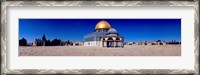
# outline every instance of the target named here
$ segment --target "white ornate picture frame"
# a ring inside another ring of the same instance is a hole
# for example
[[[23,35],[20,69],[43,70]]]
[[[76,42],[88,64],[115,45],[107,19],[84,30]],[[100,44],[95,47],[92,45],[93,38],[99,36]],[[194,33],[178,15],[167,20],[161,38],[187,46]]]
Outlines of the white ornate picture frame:
[[[1,73],[2,75],[11,74],[192,74],[199,75],[199,29],[199,1],[2,1],[1,8]],[[128,7],[133,7],[152,6],[158,7],[161,6],[169,6],[167,7],[174,6],[180,7],[187,6],[193,6],[194,8],[194,28],[195,26],[194,31],[194,47],[195,45],[194,56],[195,62],[194,66],[194,70],[188,69],[67,69],[69,68],[63,69],[55,69],[51,68],[47,69],[9,69],[7,68],[9,65],[7,61],[8,61],[7,55],[8,51],[7,45],[9,45],[7,41],[8,41],[7,38],[10,38],[6,36],[8,32],[6,31],[7,27],[7,20],[9,15],[7,15],[8,7],[30,7],[28,6],[40,7],[44,6],[53,7],[59,7],[63,6],[68,7],[78,6],[82,7],[87,6],[91,7],[104,6],[110,6],[117,7],[121,6]]]

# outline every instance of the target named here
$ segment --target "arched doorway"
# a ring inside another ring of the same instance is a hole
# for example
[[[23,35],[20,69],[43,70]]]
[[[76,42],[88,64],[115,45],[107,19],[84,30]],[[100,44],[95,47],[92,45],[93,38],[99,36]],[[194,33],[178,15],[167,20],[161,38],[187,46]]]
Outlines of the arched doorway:
[[[116,38],[115,43],[116,41],[116,47],[119,47],[120,45],[120,38]]]
[[[112,37],[109,37],[107,40],[107,47],[114,47],[114,41]]]

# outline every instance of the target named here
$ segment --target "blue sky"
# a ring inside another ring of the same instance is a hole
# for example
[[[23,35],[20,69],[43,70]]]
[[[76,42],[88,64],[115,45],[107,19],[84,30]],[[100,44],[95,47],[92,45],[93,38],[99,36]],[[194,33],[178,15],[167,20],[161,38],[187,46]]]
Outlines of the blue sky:
[[[111,27],[116,29],[119,34],[124,37],[125,42],[130,42],[130,41],[134,42],[141,41],[155,41],[157,40],[170,41],[172,40],[181,41],[181,19],[19,19],[19,39],[24,38],[26,38],[29,43],[34,41],[36,38],[40,38],[45,34],[47,39],[52,40],[56,38],[65,41],[69,40],[72,41],[83,41],[83,36],[86,34],[93,32],[97,23],[100,21],[104,20],[110,23]]]

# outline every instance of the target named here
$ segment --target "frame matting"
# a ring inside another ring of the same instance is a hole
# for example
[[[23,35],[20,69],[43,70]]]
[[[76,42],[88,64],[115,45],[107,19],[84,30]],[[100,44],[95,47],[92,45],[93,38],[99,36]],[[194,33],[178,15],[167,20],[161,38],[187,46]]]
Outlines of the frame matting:
[[[2,75],[11,74],[58,74],[56,73],[61,74],[194,74],[199,75],[199,31],[199,1],[59,1],[61,2],[53,1],[4,1],[2,2],[1,13],[1,59],[1,73]],[[6,63],[7,58],[6,54],[7,50],[6,31],[6,20],[8,15],[6,15],[6,11],[8,6],[194,6],[195,10],[194,16],[195,14],[195,20],[194,24],[195,28],[194,35],[195,33],[195,67],[194,65],[195,70],[181,69],[61,69],[63,70],[55,69],[17,69],[11,70],[7,69],[8,64]]]

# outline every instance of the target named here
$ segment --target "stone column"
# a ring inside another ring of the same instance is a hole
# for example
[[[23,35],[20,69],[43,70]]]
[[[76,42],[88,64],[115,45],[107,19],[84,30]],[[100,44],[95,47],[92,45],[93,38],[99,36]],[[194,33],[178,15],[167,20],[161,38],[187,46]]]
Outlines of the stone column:
[[[104,42],[106,46],[106,48],[107,46],[108,48],[107,43],[108,38],[105,38],[105,42]]]
[[[112,37],[113,38],[113,42],[114,46],[113,44],[114,48],[116,45],[116,37]]]
[[[104,47],[104,41],[102,41],[102,47]]]
[[[116,41],[116,48],[118,45],[118,41]]]
[[[115,39],[113,42],[114,46],[113,44],[114,48],[116,45]]]
[[[104,48],[106,46],[107,48],[107,41],[104,41]]]

